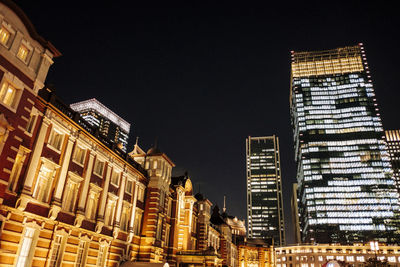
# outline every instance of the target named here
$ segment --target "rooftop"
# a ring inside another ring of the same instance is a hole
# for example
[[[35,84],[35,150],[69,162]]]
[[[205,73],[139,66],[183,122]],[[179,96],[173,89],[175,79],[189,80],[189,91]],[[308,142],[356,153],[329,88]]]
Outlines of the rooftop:
[[[129,134],[130,128],[130,123],[129,123],[120,117],[104,105],[94,98],[91,99],[71,104],[70,106],[73,110],[77,112],[81,112],[89,110],[94,110],[98,112],[99,114],[108,119],[114,123],[122,129]]]

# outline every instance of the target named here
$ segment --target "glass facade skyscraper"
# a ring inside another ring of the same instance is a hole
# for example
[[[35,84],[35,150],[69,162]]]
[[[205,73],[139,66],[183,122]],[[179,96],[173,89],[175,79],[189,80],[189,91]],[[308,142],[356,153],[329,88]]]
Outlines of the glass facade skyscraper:
[[[318,52],[292,52],[290,104],[294,137],[299,199],[300,226],[302,230],[302,241],[309,243],[347,243],[366,242],[373,239],[389,243],[396,242],[395,232],[397,228],[394,224],[399,207],[398,195],[392,175],[390,161],[379,112],[363,46],[359,45]]]
[[[249,238],[273,238],[275,245],[285,245],[285,240],[284,220],[283,209],[282,188],[281,173],[278,137],[274,136],[260,137],[249,137],[246,140],[247,194],[247,206],[248,234]]]
[[[396,186],[399,193],[400,191],[400,130],[387,130],[385,131],[387,146],[388,144],[388,151],[390,156],[394,180],[395,178]]]
[[[79,112],[82,118],[90,124],[98,128],[100,133],[109,140],[114,143],[120,146],[122,151],[126,152],[128,141],[130,129],[130,124],[124,120],[97,100],[95,98],[72,104],[70,106],[74,111]]]

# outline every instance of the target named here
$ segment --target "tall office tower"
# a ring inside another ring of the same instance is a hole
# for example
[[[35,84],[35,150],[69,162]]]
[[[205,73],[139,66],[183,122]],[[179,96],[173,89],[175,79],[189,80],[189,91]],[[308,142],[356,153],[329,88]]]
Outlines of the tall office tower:
[[[393,176],[395,180],[398,192],[400,192],[400,130],[386,130],[385,132],[386,140],[391,161],[391,164],[393,172]]]
[[[273,238],[275,246],[285,245],[285,236],[282,193],[282,186],[279,147],[279,139],[275,135],[264,137],[253,137],[249,136],[246,140],[246,155],[247,177],[247,204],[248,238]]]
[[[397,191],[391,173],[390,162],[379,112],[363,46],[360,45],[316,52],[292,52],[290,102],[295,148],[295,157],[297,165],[297,178],[299,189],[299,203],[300,223],[302,230],[302,241],[309,243],[345,243],[366,242],[374,239],[384,242],[396,242],[394,233],[397,229],[394,225],[396,218],[395,214],[399,208]]]
[[[80,113],[81,117],[93,126],[98,127],[101,134],[114,143],[122,145],[121,148],[124,152],[126,152],[128,141],[129,134],[130,130],[130,124],[124,120],[97,100],[95,98],[76,103],[70,105],[71,109],[75,111]]]
[[[294,238],[295,243],[297,244],[301,243],[301,231],[300,227],[299,218],[298,201],[299,203],[298,194],[298,184],[296,183],[294,183],[292,189],[291,204],[292,224],[293,224]]]

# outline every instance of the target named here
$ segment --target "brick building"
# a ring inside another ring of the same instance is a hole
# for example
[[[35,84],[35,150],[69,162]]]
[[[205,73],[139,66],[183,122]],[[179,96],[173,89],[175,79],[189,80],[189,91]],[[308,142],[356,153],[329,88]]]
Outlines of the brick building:
[[[128,153],[100,134],[98,130],[83,119],[44,85],[47,73],[55,58],[62,55],[53,45],[38,34],[25,14],[12,1],[0,0],[0,266],[116,266],[138,262],[165,263],[181,266],[237,266],[236,236],[243,232],[237,218],[221,215],[222,223],[217,225],[211,222],[212,203],[200,194],[194,195],[191,180],[187,175],[171,177],[172,169],[175,165],[170,158],[156,147],[151,148],[146,152],[136,144],[133,151]]]

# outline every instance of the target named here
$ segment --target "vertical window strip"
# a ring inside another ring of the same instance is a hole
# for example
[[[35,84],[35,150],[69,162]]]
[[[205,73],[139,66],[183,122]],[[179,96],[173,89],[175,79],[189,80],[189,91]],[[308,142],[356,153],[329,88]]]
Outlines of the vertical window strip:
[[[28,260],[30,256],[33,252],[32,245],[35,232],[35,228],[26,228],[25,233],[23,237],[20,253],[17,262],[16,267],[24,267],[29,265]]]

